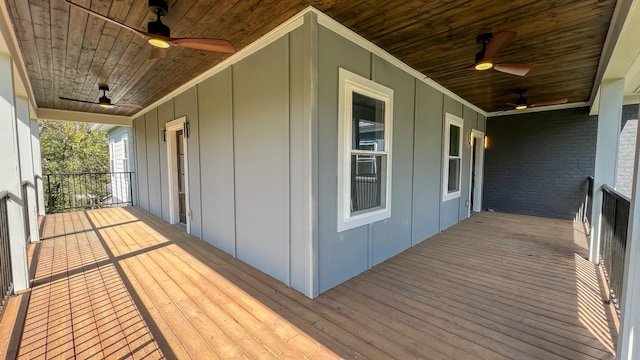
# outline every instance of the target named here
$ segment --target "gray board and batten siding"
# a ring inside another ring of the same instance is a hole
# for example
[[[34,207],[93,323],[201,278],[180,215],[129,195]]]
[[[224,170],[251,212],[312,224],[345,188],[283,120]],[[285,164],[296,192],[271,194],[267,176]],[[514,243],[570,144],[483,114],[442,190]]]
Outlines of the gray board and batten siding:
[[[464,119],[464,139],[472,128],[484,131],[486,118],[389,62],[318,23],[315,13],[306,13],[303,24],[257,51],[232,64],[174,98],[134,120],[139,189],[138,205],[167,220],[168,180],[166,144],[160,135],[165,123],[185,115],[190,125],[188,144],[189,198],[193,234],[307,295],[314,297],[467,217],[468,212],[470,148],[463,145],[462,196],[442,203],[443,124],[446,111]],[[340,67],[393,89],[394,97],[391,202],[391,218],[341,232],[337,232],[338,118],[338,74]]]

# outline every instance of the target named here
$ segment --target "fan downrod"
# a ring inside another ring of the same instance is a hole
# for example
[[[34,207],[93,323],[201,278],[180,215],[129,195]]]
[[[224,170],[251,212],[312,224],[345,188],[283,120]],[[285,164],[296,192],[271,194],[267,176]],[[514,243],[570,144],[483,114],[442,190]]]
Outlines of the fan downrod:
[[[149,0],[148,3],[149,11],[153,14],[158,16],[159,17],[166,16],[168,13],[168,6],[166,2],[162,0]]]
[[[480,62],[485,56],[487,46],[493,38],[493,34],[491,33],[483,33],[485,34],[480,34],[476,39],[477,43],[481,45],[483,47],[482,48],[475,56],[476,63]]]

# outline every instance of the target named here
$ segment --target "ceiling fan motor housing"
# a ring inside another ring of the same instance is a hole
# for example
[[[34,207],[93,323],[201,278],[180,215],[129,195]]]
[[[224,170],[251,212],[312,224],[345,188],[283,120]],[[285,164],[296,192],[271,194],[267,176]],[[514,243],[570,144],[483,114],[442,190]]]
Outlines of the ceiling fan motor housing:
[[[111,106],[111,100],[105,95],[104,95],[99,98],[99,104],[102,106]]]
[[[170,28],[162,23],[159,19],[158,20],[151,22],[148,23],[148,32],[152,34],[159,35],[166,37],[170,37]]]
[[[519,97],[516,101],[516,105],[527,105],[527,101],[525,97],[524,96],[525,91],[526,93],[526,89],[518,89],[516,92],[518,95],[519,93]]]

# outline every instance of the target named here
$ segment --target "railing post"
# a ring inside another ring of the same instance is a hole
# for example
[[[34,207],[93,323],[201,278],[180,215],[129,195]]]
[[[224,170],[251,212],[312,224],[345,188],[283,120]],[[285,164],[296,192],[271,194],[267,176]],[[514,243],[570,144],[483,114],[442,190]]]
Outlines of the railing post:
[[[52,199],[51,192],[51,186],[50,175],[48,174],[46,175],[47,179],[47,184],[48,192],[46,204],[48,204],[48,208],[50,209],[45,209],[50,211],[50,210],[53,206],[51,199]],[[45,211],[46,214],[49,211]]]
[[[132,172],[128,172],[129,178],[129,183],[128,181],[129,189],[129,201],[133,207],[134,204],[133,201],[133,189],[132,176]]]
[[[22,204],[24,221],[25,235],[25,242],[28,243],[31,241],[30,237],[31,233],[29,213],[28,190],[28,182],[23,182],[22,187]]]
[[[11,252],[9,240],[7,199],[7,195],[0,197],[0,295],[1,299],[0,308],[0,313],[1,315],[6,300],[13,290],[13,282],[12,265]]]

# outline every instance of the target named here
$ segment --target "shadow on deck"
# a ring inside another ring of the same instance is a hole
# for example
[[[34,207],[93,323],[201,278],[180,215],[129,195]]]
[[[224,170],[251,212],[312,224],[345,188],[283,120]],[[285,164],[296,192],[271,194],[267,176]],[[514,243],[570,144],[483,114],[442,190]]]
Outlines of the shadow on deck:
[[[47,216],[42,242],[38,244],[37,268],[19,350],[19,358],[87,357],[108,358],[336,358],[567,359],[613,359],[616,334],[609,309],[603,305],[597,267],[586,260],[586,239],[569,221],[483,212],[433,237],[312,300],[255,269],[137,207],[103,209]]]

